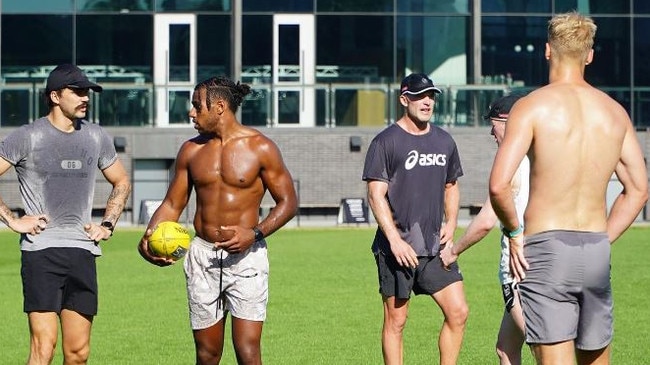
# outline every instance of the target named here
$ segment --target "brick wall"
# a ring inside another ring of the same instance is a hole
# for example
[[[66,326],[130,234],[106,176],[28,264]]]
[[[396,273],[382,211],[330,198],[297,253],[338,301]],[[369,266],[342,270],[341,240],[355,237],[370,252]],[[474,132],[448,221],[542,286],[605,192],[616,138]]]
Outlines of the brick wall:
[[[341,127],[339,128],[312,128],[308,129],[290,128],[259,128],[262,132],[269,136],[278,145],[299,189],[301,207],[336,207],[343,197],[366,197],[365,183],[361,179],[362,169],[369,142],[383,127]],[[482,204],[487,196],[487,184],[489,173],[496,150],[496,145],[488,127],[468,128],[449,128],[448,130],[457,142],[465,175],[460,179],[461,199],[461,206],[466,207]],[[112,135],[125,137],[127,143],[125,152],[119,154],[128,171],[132,172],[132,159],[153,158],[174,159],[181,143],[197,133],[190,128],[107,128]],[[0,197],[11,207],[21,207],[13,169],[0,179]],[[111,186],[99,176],[94,205],[100,209],[104,207]],[[636,132],[647,157],[650,153],[650,132],[645,130]],[[360,151],[351,151],[349,138],[353,136],[359,137],[361,144]],[[272,199],[266,196],[263,203],[265,207],[272,206]],[[4,138],[11,129],[3,129],[0,133],[0,138]],[[129,208],[133,207],[134,202],[129,201]],[[125,219],[131,220],[127,213]],[[193,208],[193,201],[189,208]]]

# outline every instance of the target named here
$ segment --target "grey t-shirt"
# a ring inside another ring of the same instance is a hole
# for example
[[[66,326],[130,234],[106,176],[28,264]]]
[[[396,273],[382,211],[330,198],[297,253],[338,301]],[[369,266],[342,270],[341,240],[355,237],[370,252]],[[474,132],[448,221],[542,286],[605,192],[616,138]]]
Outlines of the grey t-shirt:
[[[456,144],[449,133],[431,124],[429,133],[422,135],[411,135],[395,123],[382,131],[372,141],[367,152],[362,179],[366,181],[377,180],[388,182],[387,198],[392,211],[394,221],[402,238],[412,246],[418,256],[434,256],[438,254],[440,243],[440,231],[444,210],[444,192],[446,183],[456,181],[463,173]],[[382,230],[378,227],[373,244],[373,252],[381,252],[385,254],[391,254],[389,243]]]
[[[14,165],[19,182],[21,198],[27,215],[46,214],[50,220],[45,230],[37,235],[21,234],[21,250],[33,251],[51,247],[75,247],[87,249],[96,255],[101,255],[101,248],[86,236],[83,226],[91,221],[92,206],[97,172],[110,166],[117,160],[117,154],[111,138],[105,130],[98,125],[79,120],[77,130],[71,133],[65,133],[55,128],[45,116],[10,133],[0,145],[0,156]]]

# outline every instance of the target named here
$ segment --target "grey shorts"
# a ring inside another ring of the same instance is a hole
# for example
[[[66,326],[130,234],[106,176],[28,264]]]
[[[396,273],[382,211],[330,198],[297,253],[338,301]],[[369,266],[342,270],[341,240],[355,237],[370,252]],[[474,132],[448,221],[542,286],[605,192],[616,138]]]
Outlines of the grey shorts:
[[[526,343],[531,344],[547,344],[575,340],[576,348],[584,350],[597,350],[605,347],[612,341],[613,327],[613,306],[610,279],[610,243],[605,232],[587,232],[555,230],[527,236],[525,240],[524,253],[530,267],[524,280],[518,285],[521,303],[525,321]]]
[[[184,260],[184,268],[186,279],[190,319],[192,330],[207,328],[215,324],[224,317],[227,310],[235,317],[253,321],[264,321],[266,317],[266,310],[268,298],[268,277],[269,269],[266,244],[264,240],[256,242],[247,252],[236,254],[230,254],[223,250],[216,250],[213,244],[196,236],[192,241],[188,252]]]
[[[379,284],[379,292],[386,297],[394,296],[400,299],[409,299],[411,291],[417,295],[423,294],[432,295],[443,289],[453,283],[463,280],[460,270],[456,262],[450,265],[449,270],[445,270],[439,256],[429,257],[418,257],[419,262],[417,268],[413,269],[400,266],[393,255],[387,255],[380,253],[376,253],[375,256],[378,270]]]

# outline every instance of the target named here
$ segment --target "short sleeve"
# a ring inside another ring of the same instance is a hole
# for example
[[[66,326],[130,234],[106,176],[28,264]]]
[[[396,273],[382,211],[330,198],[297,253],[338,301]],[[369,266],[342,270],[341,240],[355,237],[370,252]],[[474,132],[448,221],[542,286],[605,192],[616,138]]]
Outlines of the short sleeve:
[[[113,142],[113,138],[107,133],[105,129],[99,127],[99,140],[100,146],[98,162],[98,169],[103,170],[111,166],[117,159],[117,153]]]
[[[366,155],[362,177],[362,181],[378,180],[385,181],[389,181],[388,170],[388,162],[387,158],[386,147],[380,138],[374,138],[369,147]]]
[[[461,162],[459,154],[457,147],[455,143],[452,138],[453,150],[448,162],[447,177],[446,182],[448,183],[456,181],[460,177],[464,174],[462,169]]]
[[[0,144],[0,156],[15,166],[29,154],[31,139],[27,135],[26,127],[22,127],[7,135],[4,140]]]

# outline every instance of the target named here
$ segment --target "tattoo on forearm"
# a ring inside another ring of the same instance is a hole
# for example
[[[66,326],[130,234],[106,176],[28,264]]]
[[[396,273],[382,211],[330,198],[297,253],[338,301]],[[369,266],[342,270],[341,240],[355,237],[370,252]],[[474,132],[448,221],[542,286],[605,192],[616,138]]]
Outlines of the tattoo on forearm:
[[[129,183],[124,185],[119,185],[114,187],[107,201],[106,210],[105,214],[104,219],[114,223],[116,223],[125,207],[130,191],[130,187]]]
[[[0,220],[4,223],[8,225],[8,224],[10,220],[15,218],[14,212],[6,205],[2,199],[0,199]]]

